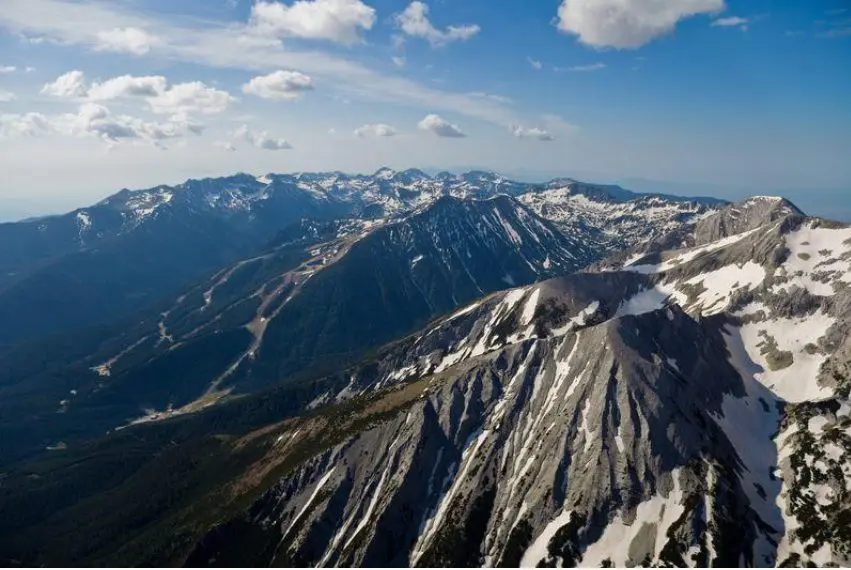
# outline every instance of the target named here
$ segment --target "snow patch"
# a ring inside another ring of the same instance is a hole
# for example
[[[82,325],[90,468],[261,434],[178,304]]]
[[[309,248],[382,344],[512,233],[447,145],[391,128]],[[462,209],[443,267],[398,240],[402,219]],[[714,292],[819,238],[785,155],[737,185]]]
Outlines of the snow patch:
[[[548,524],[541,533],[526,550],[521,559],[520,568],[536,568],[548,555],[548,545],[551,540],[559,530],[570,522],[573,512],[568,510],[564,511]]]
[[[615,567],[635,566],[643,561],[630,560],[629,549],[633,542],[646,524],[656,524],[654,544],[654,561],[658,561],[662,550],[668,540],[667,533],[672,524],[681,516],[685,509],[682,504],[684,497],[679,481],[680,469],[675,469],[671,474],[673,481],[673,488],[667,497],[658,494],[638,505],[634,521],[630,524],[625,523],[621,514],[617,515],[605,529],[602,535],[597,541],[586,548],[579,567],[601,567],[604,560],[610,559]]]
[[[528,325],[533,319],[540,295],[540,288],[535,288],[526,303],[523,310],[521,322],[523,326]]]

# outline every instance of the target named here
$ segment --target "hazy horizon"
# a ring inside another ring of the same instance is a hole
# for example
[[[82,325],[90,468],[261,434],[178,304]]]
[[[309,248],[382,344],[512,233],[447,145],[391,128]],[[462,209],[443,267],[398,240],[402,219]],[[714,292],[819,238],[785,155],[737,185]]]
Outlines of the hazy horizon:
[[[422,167],[412,166],[394,169],[400,171],[416,167],[431,175],[441,171],[447,171],[457,174],[474,170],[495,172],[518,182],[543,183],[559,178],[570,178],[587,183],[618,186],[637,193],[648,194],[656,193],[676,196],[717,198],[733,202],[757,195],[774,195],[784,197],[792,202],[807,214],[851,223],[851,189],[828,188],[795,189],[749,188],[733,185],[724,187],[706,183],[627,178],[610,180],[600,177],[594,177],[592,173],[529,171],[517,170],[501,171],[473,165],[441,168],[430,166]],[[128,187],[117,187],[98,192],[72,193],[64,198],[37,199],[15,198],[4,199],[0,204],[0,223],[8,223],[43,217],[60,215],[79,209],[88,207]],[[163,181],[144,186],[128,188],[132,190],[142,190],[160,185],[176,186],[190,179],[215,178],[238,173],[234,171],[228,174],[189,176],[178,181]],[[376,171],[342,171],[349,175],[369,175]],[[274,172],[288,174],[307,171]],[[250,172],[259,176],[268,172]]]

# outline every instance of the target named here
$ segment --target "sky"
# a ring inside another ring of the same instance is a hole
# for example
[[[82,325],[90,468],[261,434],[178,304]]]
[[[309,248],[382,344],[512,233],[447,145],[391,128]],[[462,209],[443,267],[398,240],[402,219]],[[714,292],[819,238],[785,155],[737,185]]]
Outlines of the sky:
[[[226,174],[334,170],[369,173],[380,167],[438,169],[486,168],[529,181],[569,175],[589,181],[630,183],[638,189],[737,197],[750,194],[790,193],[818,208],[851,202],[851,3],[841,0],[429,0],[4,0],[0,4],[0,219],[55,212],[90,203],[123,188],[138,188]]]

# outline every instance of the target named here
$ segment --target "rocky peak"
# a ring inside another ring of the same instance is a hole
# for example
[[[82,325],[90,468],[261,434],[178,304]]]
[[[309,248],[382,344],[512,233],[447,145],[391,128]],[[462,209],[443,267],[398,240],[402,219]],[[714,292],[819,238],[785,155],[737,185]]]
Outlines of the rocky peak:
[[[756,196],[728,206],[711,216],[698,222],[695,231],[695,245],[703,245],[727,237],[757,228],[763,225],[791,215],[804,215],[802,211],[789,201],[781,197]]]

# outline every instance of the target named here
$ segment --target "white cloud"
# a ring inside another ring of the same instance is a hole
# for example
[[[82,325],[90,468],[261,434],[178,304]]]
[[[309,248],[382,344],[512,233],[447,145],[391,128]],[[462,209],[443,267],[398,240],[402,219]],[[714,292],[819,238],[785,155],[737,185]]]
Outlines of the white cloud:
[[[181,137],[191,132],[198,134],[201,127],[179,120],[169,121],[164,123],[150,122],[126,115],[114,115],[105,107],[96,103],[87,102],[81,105],[76,113],[67,113],[48,117],[39,113],[28,113],[24,115],[8,115],[0,116],[0,133],[4,136],[37,136],[52,133],[75,137],[95,137],[111,144],[127,141],[136,141],[161,146],[160,141]]]
[[[166,78],[161,76],[135,76],[125,75],[94,83],[89,87],[83,72],[75,70],[64,74],[51,83],[46,84],[40,93],[63,98],[87,99],[93,101],[100,101],[131,97],[145,98],[154,114],[187,115],[195,113],[208,114],[217,114],[225,111],[236,99],[227,92],[209,86],[199,81],[176,84],[169,86]]]
[[[406,64],[406,58],[401,56],[394,56],[396,57],[392,57],[392,60],[395,65],[400,68],[404,67]]]
[[[547,131],[538,127],[527,128],[520,126],[513,126],[510,130],[515,137],[523,139],[533,139],[541,141],[551,141],[555,140],[555,137]]]
[[[16,96],[11,92],[7,91],[3,89],[0,89],[0,103],[4,103],[9,102],[16,100]]]
[[[154,97],[148,99],[152,111],[159,114],[188,114],[192,113],[213,114],[224,112],[236,99],[225,91],[210,87],[199,81],[176,84]]]
[[[362,40],[361,33],[372,28],[376,19],[375,10],[360,0],[297,0],[290,5],[279,2],[260,0],[251,9],[251,22],[256,31],[262,35],[287,36],[308,39],[327,40],[344,44],[353,44]]]
[[[398,134],[398,131],[389,125],[379,123],[377,124],[366,124],[354,130],[355,136],[363,138],[370,135],[378,137],[392,137]]]
[[[606,68],[608,66],[604,63],[598,62],[591,64],[568,67],[567,70],[577,72],[591,72],[601,70]]]
[[[462,138],[466,136],[457,125],[450,124],[439,116],[435,114],[429,114],[417,124],[419,129],[432,132],[440,137],[455,138]]]
[[[41,91],[42,94],[60,98],[75,98],[84,97],[87,92],[85,77],[82,71],[77,70],[73,70],[62,75],[53,82],[45,84]]]
[[[748,18],[744,18],[735,16],[721,18],[714,20],[711,24],[711,26],[716,27],[733,27],[746,26],[749,22]]]
[[[125,75],[109,79],[101,83],[94,83],[87,91],[87,98],[94,100],[108,100],[126,97],[156,97],[167,90],[168,82],[164,76],[135,76]]]
[[[97,43],[97,33],[105,29],[133,27],[157,31],[157,54],[170,60],[223,69],[238,69],[264,73],[280,69],[297,69],[316,78],[326,78],[330,87],[342,96],[382,103],[402,104],[417,109],[427,108],[459,114],[491,122],[505,127],[519,121],[513,112],[494,101],[487,101],[422,83],[400,75],[383,73],[339,54],[326,53],[318,50],[306,51],[275,43],[245,40],[256,37],[257,26],[208,21],[191,26],[181,24],[181,20],[157,18],[154,14],[137,12],[128,3],[94,0],[83,3],[64,0],[2,0],[4,9],[0,11],[0,28],[13,34],[48,38],[63,45],[94,48]]]
[[[477,91],[479,92],[471,92],[467,94],[469,96],[488,100],[493,101],[504,104],[509,104],[513,102],[511,98],[501,95]]]
[[[36,67],[28,66],[25,68],[25,72],[27,73],[31,73],[37,70],[34,68]]]
[[[413,2],[400,14],[396,16],[397,26],[408,36],[421,38],[426,40],[434,46],[444,45],[456,41],[466,41],[480,32],[480,27],[474,24],[470,25],[451,25],[444,31],[437,29],[428,19],[429,7],[425,3],[417,0]]]
[[[254,77],[242,87],[242,91],[247,94],[251,94],[265,99],[280,100],[295,100],[305,91],[313,90],[314,86],[311,77],[296,71],[288,71],[280,70],[267,75]]]
[[[65,116],[71,134],[78,136],[94,136],[110,143],[116,143],[126,140],[137,140],[161,146],[160,141],[182,137],[189,132],[199,133],[196,127],[191,127],[185,123],[169,121],[165,123],[149,122],[126,115],[112,115],[107,108],[95,103],[87,103],[81,106],[77,114],[72,116]]]
[[[143,30],[135,27],[126,27],[97,32],[97,42],[94,48],[98,51],[104,51],[122,53],[128,53],[141,56],[147,54],[158,39]]]
[[[22,115],[14,114],[0,115],[0,137],[27,136],[37,136],[45,133],[51,130],[50,122],[46,116],[40,113],[31,112]]]
[[[269,150],[287,150],[293,148],[291,144],[284,139],[272,137],[265,131],[256,132],[250,129],[246,124],[235,130],[234,137],[245,141],[260,149]]]
[[[530,57],[526,59],[532,67],[536,70],[541,70],[543,67],[543,63],[539,60],[534,59]]]
[[[561,31],[576,35],[583,44],[599,48],[611,47],[622,49],[633,49],[638,48],[665,34],[672,32],[679,21],[693,16],[719,12],[725,8],[725,0],[563,0],[558,10],[556,25]]]
[[[0,75],[5,74],[13,73],[17,70],[17,66],[0,66]]]

